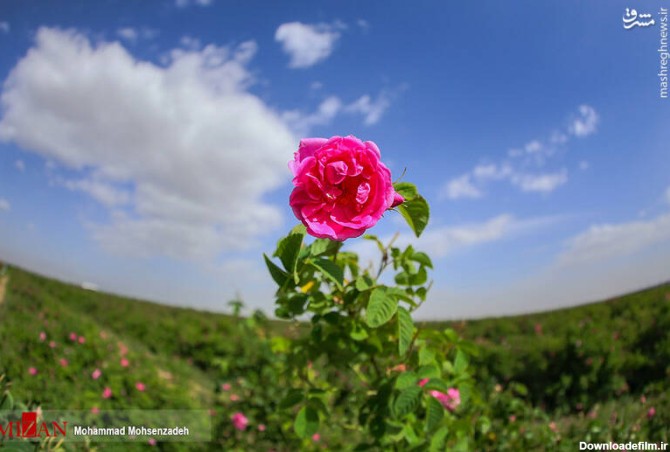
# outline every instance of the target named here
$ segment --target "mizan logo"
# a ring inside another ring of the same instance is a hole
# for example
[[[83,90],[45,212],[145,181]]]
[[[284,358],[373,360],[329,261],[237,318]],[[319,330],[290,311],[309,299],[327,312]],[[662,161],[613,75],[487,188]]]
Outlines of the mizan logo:
[[[20,421],[10,421],[5,424],[0,424],[0,435],[6,438],[38,438],[51,437],[66,436],[67,430],[67,421],[58,422],[54,421],[49,423],[45,422],[37,423],[37,412],[23,412]]]
[[[622,19],[623,19],[623,25],[624,29],[631,29],[634,27],[646,27],[655,25],[655,20],[650,18],[653,16],[650,14],[642,13],[638,14],[637,10],[628,8],[625,9],[625,14]]]

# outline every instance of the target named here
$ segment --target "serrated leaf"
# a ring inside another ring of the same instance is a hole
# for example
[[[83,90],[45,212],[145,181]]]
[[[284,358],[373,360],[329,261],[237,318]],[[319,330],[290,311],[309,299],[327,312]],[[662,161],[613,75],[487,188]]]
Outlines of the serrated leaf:
[[[426,390],[436,390],[445,393],[449,390],[449,387],[445,381],[437,377],[429,378],[429,381],[422,387]]]
[[[399,390],[401,390],[411,386],[415,386],[419,377],[415,373],[410,371],[411,372],[406,372],[399,374],[396,380],[394,387]]]
[[[311,264],[322,272],[325,277],[337,285],[338,289],[343,290],[343,284],[344,274],[342,269],[338,265],[331,261],[327,259],[318,258],[310,261]]]
[[[415,198],[400,205],[396,208],[406,221],[417,237],[420,236],[427,225],[429,220],[430,212],[429,206],[425,199],[419,195]]]
[[[411,183],[407,182],[399,182],[393,184],[394,190],[399,194],[407,201],[414,199],[418,196],[418,191],[415,185]]]
[[[444,408],[438,400],[430,395],[428,397],[426,411],[426,429],[429,433],[431,431],[440,423],[444,416]]]
[[[402,418],[407,414],[414,411],[418,407],[423,390],[418,386],[410,386],[400,392],[395,401],[393,407],[394,413],[397,418]]]
[[[318,238],[310,246],[310,254],[313,256],[317,256],[326,252],[331,244],[333,242],[328,239],[322,239]]]
[[[426,253],[418,251],[420,252],[414,252],[412,256],[411,255],[410,260],[420,263],[420,264],[432,269],[433,267],[432,261]]]
[[[396,312],[398,305],[397,299],[389,295],[386,291],[381,288],[376,288],[371,293],[366,312],[366,323],[372,328],[376,328],[382,326],[390,320]]]
[[[405,355],[411,344],[414,332],[414,325],[410,313],[402,307],[398,307],[397,313],[398,325],[398,340],[399,354],[401,357]]]
[[[294,430],[298,437],[303,438],[303,439],[311,436],[318,431],[319,425],[319,419],[317,411],[310,406],[303,406],[298,413],[294,422]]]
[[[288,274],[270,260],[264,252],[263,256],[267,267],[273,279],[280,287],[284,285],[288,278]]]

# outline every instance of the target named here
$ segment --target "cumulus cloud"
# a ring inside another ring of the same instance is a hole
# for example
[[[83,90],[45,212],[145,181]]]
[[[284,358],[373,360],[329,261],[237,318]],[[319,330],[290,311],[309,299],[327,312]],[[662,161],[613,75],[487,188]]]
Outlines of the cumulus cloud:
[[[510,149],[507,153],[507,158],[498,163],[478,164],[472,171],[446,182],[442,189],[442,194],[449,199],[468,198],[481,198],[485,193],[484,189],[487,184],[493,181],[507,181],[524,192],[531,192],[550,193],[566,183],[568,179],[568,172],[565,168],[546,171],[545,167],[556,161],[556,155],[570,141],[570,137],[577,137],[581,138],[595,133],[599,118],[594,108],[587,105],[581,105],[567,127],[562,130],[555,130],[545,139],[532,139],[521,147]],[[584,170],[588,168],[588,163],[582,160],[579,164],[579,169]]]
[[[319,24],[314,25],[304,24],[300,22],[291,22],[280,25],[277,29],[275,35],[275,40],[281,44],[283,51],[290,56],[289,67],[294,68],[305,68],[310,67],[324,60],[329,57],[334,49],[335,44],[340,37],[339,31],[342,27],[341,25]]]
[[[443,188],[441,193],[441,197],[445,197],[449,199],[474,198],[478,198],[482,196],[482,192],[474,186],[471,180],[470,174],[466,174],[449,181]]]
[[[599,116],[593,107],[586,105],[581,105],[578,110],[578,114],[573,118],[569,127],[569,133],[577,137],[585,137],[595,133],[599,120]]]
[[[560,255],[558,262],[562,265],[601,261],[616,257],[629,255],[638,252],[655,244],[670,241],[670,214],[665,214],[648,221],[635,221],[626,223],[593,225],[587,230],[568,240],[565,251]]]
[[[246,89],[254,82],[246,67],[255,52],[256,43],[248,42],[234,48],[209,45],[200,50],[173,50],[165,67],[135,59],[117,42],[92,45],[86,37],[74,31],[42,28],[37,33],[35,45],[13,69],[5,83],[1,99],[4,115],[0,123],[0,140],[14,142],[24,149],[37,153],[70,171],[65,187],[87,193],[110,208],[110,222],[103,224],[88,224],[91,233],[105,247],[114,251],[145,255],[167,255],[179,258],[201,259],[250,246],[259,236],[282,223],[279,210],[262,199],[264,195],[281,185],[286,177],[286,163],[292,155],[296,140],[279,115]]]
[[[5,211],[9,211],[11,208],[9,201],[3,198],[0,198],[0,212]]]
[[[523,192],[542,192],[546,193],[554,191],[558,187],[567,182],[567,171],[565,170],[553,173],[535,174],[514,174],[512,177],[512,183],[520,188]]]
[[[384,91],[374,100],[368,95],[364,95],[346,107],[347,112],[359,113],[363,115],[365,125],[373,125],[377,123],[390,105],[390,97]]]
[[[307,113],[300,110],[293,110],[287,111],[282,114],[282,118],[297,135],[303,135],[309,134],[312,128],[316,126],[321,126],[329,124],[340,114],[346,114],[361,115],[365,125],[372,125],[377,123],[390,105],[390,97],[385,92],[381,92],[377,98],[373,101],[371,96],[367,94],[348,104],[344,104],[342,100],[336,96],[330,96],[323,100],[315,111]]]

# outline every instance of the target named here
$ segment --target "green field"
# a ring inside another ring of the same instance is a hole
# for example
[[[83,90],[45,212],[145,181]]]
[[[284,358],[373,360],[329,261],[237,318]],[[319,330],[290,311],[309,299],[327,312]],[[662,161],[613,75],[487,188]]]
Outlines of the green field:
[[[177,308],[91,291],[10,267],[2,283],[0,316],[0,400],[7,404],[7,392],[16,406],[29,408],[90,410],[153,409],[205,409],[211,411],[215,444],[157,444],[163,450],[229,448],[244,450],[291,450],[296,447],[282,437],[286,429],[279,405],[283,383],[271,370],[283,336],[297,337],[301,331],[300,325],[266,319],[260,312],[248,318]],[[486,450],[578,450],[580,441],[615,442],[641,441],[668,442],[670,415],[670,287],[669,283],[607,301],[547,313],[473,321],[424,323],[420,327],[437,329],[452,328],[474,345],[475,356],[469,364],[480,396],[471,398],[476,414],[488,424],[477,435],[477,447]],[[251,420],[254,427],[246,432],[234,431],[229,418],[236,411],[269,413]],[[324,431],[318,444],[303,444],[304,448],[327,449],[329,438],[342,433]],[[102,396],[106,388],[112,391],[110,398]],[[101,372],[98,378],[91,377],[96,368]]]

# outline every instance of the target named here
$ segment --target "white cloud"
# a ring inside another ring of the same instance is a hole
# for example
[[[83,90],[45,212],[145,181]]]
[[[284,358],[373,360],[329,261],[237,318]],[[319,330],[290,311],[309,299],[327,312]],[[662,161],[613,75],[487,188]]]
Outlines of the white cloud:
[[[121,38],[125,40],[130,43],[135,43],[139,38],[146,39],[151,39],[155,38],[159,34],[158,30],[153,29],[145,27],[139,28],[125,27],[117,30],[117,35]]]
[[[670,187],[668,187],[665,193],[665,197],[666,201],[670,204]]]
[[[361,113],[364,117],[364,125],[373,125],[377,123],[390,105],[390,98],[385,92],[381,92],[378,97],[374,100],[368,95],[364,95],[346,107],[346,111],[356,113]]]
[[[512,169],[510,165],[506,163],[500,165],[492,164],[483,164],[476,166],[472,172],[472,174],[476,179],[481,180],[502,180],[507,178],[512,175]]]
[[[665,214],[648,221],[637,221],[625,223],[596,225],[570,239],[566,244],[566,249],[558,259],[559,264],[565,265],[578,263],[602,261],[612,258],[632,254],[656,244],[670,240],[670,214]]]
[[[208,6],[212,4],[212,0],[175,0],[175,5],[179,8],[184,8],[195,5],[204,7]]]
[[[579,108],[579,112],[577,116],[573,118],[568,129],[571,134],[577,137],[585,137],[595,133],[599,120],[599,116],[593,108],[587,105],[581,105]]]
[[[282,114],[282,118],[285,123],[289,125],[296,135],[303,136],[309,134],[313,127],[327,125],[331,123],[337,115],[344,113],[349,114],[359,114],[363,116],[364,125],[372,125],[378,122],[383,114],[390,105],[390,98],[385,92],[381,92],[375,101],[371,101],[371,96],[366,94],[362,96],[354,102],[345,105],[338,96],[329,96],[321,102],[316,111],[310,113],[306,113],[299,110],[293,110],[287,111]]]
[[[587,170],[590,166],[589,162],[584,160],[579,162],[579,169],[583,171]]]
[[[281,24],[277,29],[275,35],[275,40],[281,44],[284,52],[290,56],[289,67],[294,68],[304,68],[312,66],[328,58],[334,49],[335,44],[340,36],[338,30],[341,26],[336,25],[322,24],[310,25],[297,22]]]
[[[25,163],[21,160],[16,160],[15,162],[15,166],[20,172],[24,172],[25,170]]]
[[[473,185],[469,174],[465,174],[450,181],[443,187],[441,195],[449,199],[474,198],[480,198],[483,194],[478,188]]]
[[[3,198],[0,198],[0,212],[3,211],[9,211],[11,208],[9,201]]]
[[[274,111],[246,90],[253,80],[245,66],[255,51],[255,43],[249,42],[232,49],[210,45],[199,51],[173,50],[165,67],[134,59],[119,43],[103,43],[94,48],[82,34],[42,27],[37,33],[36,44],[13,69],[5,84],[1,99],[4,113],[0,126],[0,140],[13,142],[79,174],[70,188],[85,191],[108,206],[114,206],[109,224],[88,224],[93,235],[109,250],[146,255],[167,255],[179,258],[201,259],[250,246],[258,237],[278,226],[281,221],[280,211],[263,200],[264,195],[287,181],[286,164],[294,150],[296,139]],[[129,204],[119,211],[118,206],[127,200]]]
[[[555,173],[533,174],[514,174],[512,177],[512,183],[520,188],[523,192],[542,192],[546,193],[554,191],[557,188],[567,182],[567,171],[563,170]]]
[[[93,178],[74,180],[63,181],[63,185],[67,188],[74,191],[81,191],[88,194],[97,201],[108,207],[120,206],[129,203],[130,197],[128,192],[118,189],[112,184]]]
[[[137,30],[133,28],[129,27],[124,27],[126,28],[121,28],[117,30],[117,35],[122,38],[126,40],[131,42],[135,42],[137,39],[139,34]]]
[[[0,24],[0,32],[5,33],[5,34],[9,33],[11,28],[9,23],[5,21],[1,21]]]

